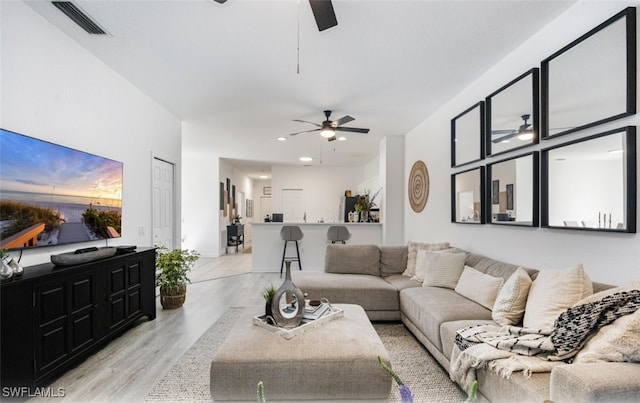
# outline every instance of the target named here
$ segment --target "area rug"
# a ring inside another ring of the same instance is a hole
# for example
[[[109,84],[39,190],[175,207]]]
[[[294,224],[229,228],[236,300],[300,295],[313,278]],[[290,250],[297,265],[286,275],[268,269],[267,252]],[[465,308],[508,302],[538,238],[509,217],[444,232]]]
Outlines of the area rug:
[[[399,323],[375,323],[374,327],[384,344],[390,356],[393,367],[400,377],[413,391],[416,402],[464,402],[466,395],[449,379],[448,375],[404,326]],[[200,402],[212,402],[209,387],[209,376],[210,364],[215,353],[226,337],[232,326],[244,308],[231,307],[184,353],[147,395],[145,401]],[[401,402],[400,396],[394,382],[389,398],[389,402]]]

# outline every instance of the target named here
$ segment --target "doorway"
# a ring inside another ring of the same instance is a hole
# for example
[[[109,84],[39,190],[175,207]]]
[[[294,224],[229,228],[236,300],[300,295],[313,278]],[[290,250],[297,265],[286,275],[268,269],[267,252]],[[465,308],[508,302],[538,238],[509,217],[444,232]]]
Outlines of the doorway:
[[[174,227],[175,223],[174,212],[174,192],[175,170],[174,164],[154,157],[152,169],[152,220],[153,232],[152,237],[154,246],[164,246],[171,250],[175,247],[174,242]]]

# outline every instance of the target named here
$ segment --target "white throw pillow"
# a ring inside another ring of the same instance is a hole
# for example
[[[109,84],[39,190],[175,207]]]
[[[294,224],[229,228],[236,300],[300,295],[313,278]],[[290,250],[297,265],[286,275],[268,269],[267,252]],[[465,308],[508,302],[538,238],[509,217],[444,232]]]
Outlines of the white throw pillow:
[[[577,354],[573,362],[578,363],[609,362],[640,362],[640,328],[640,309],[635,312],[619,318],[610,324],[603,327],[591,337]],[[624,286],[614,287],[591,295],[575,304],[577,306],[598,301],[605,297],[621,292],[627,292],[633,290],[640,290],[640,281],[634,281]]]
[[[528,296],[532,281],[529,275],[523,268],[519,267],[507,280],[499,292],[492,310],[492,319],[498,324],[503,326],[516,325],[521,321],[524,315]]]
[[[409,241],[408,244],[407,267],[403,273],[403,275],[410,277],[415,276],[416,261],[417,257],[417,252],[420,250],[425,250],[434,251],[439,250],[448,249],[450,246],[448,242],[438,243],[429,243]]]
[[[583,268],[582,263],[570,269],[555,269],[549,268],[540,270],[530,289],[522,325],[527,328],[538,329],[552,329],[556,320],[561,313],[581,300],[594,293],[591,281]]]
[[[573,363],[615,362],[640,362],[640,326],[640,310],[619,318],[610,324],[601,328],[585,345],[577,354]]]
[[[422,283],[424,279],[426,267],[426,258],[427,250],[418,250],[417,253],[415,269],[415,275],[411,278]]]
[[[493,308],[498,293],[504,282],[501,277],[495,277],[481,272],[469,266],[465,266],[462,273],[455,288],[457,293],[489,309]]]
[[[425,276],[423,286],[430,286],[454,289],[464,268],[467,253],[430,252],[432,251],[426,251]]]

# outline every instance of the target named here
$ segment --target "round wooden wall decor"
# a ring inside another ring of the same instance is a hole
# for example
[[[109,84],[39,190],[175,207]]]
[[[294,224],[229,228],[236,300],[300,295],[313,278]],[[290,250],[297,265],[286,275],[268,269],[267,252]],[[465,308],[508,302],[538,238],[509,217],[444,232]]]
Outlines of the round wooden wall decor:
[[[413,165],[409,176],[408,191],[410,204],[414,212],[421,212],[424,208],[428,199],[429,189],[429,177],[426,165],[422,161],[418,160]]]

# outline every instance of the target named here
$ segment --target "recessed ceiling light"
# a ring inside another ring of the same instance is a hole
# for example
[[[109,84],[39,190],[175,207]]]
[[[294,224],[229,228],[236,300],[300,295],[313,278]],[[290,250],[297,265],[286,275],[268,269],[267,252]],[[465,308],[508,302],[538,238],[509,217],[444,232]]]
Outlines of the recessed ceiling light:
[[[299,160],[303,162],[309,162],[313,160],[311,157],[300,157]]]
[[[623,150],[621,149],[615,149],[607,151],[611,154],[614,154],[623,153]]]
[[[276,139],[279,141],[285,141],[288,139],[285,137],[281,136]]]
[[[262,179],[268,179],[268,175],[259,175],[259,178]]]
[[[342,136],[340,138],[339,136],[337,140],[342,141],[346,141],[347,139],[346,137]]]

